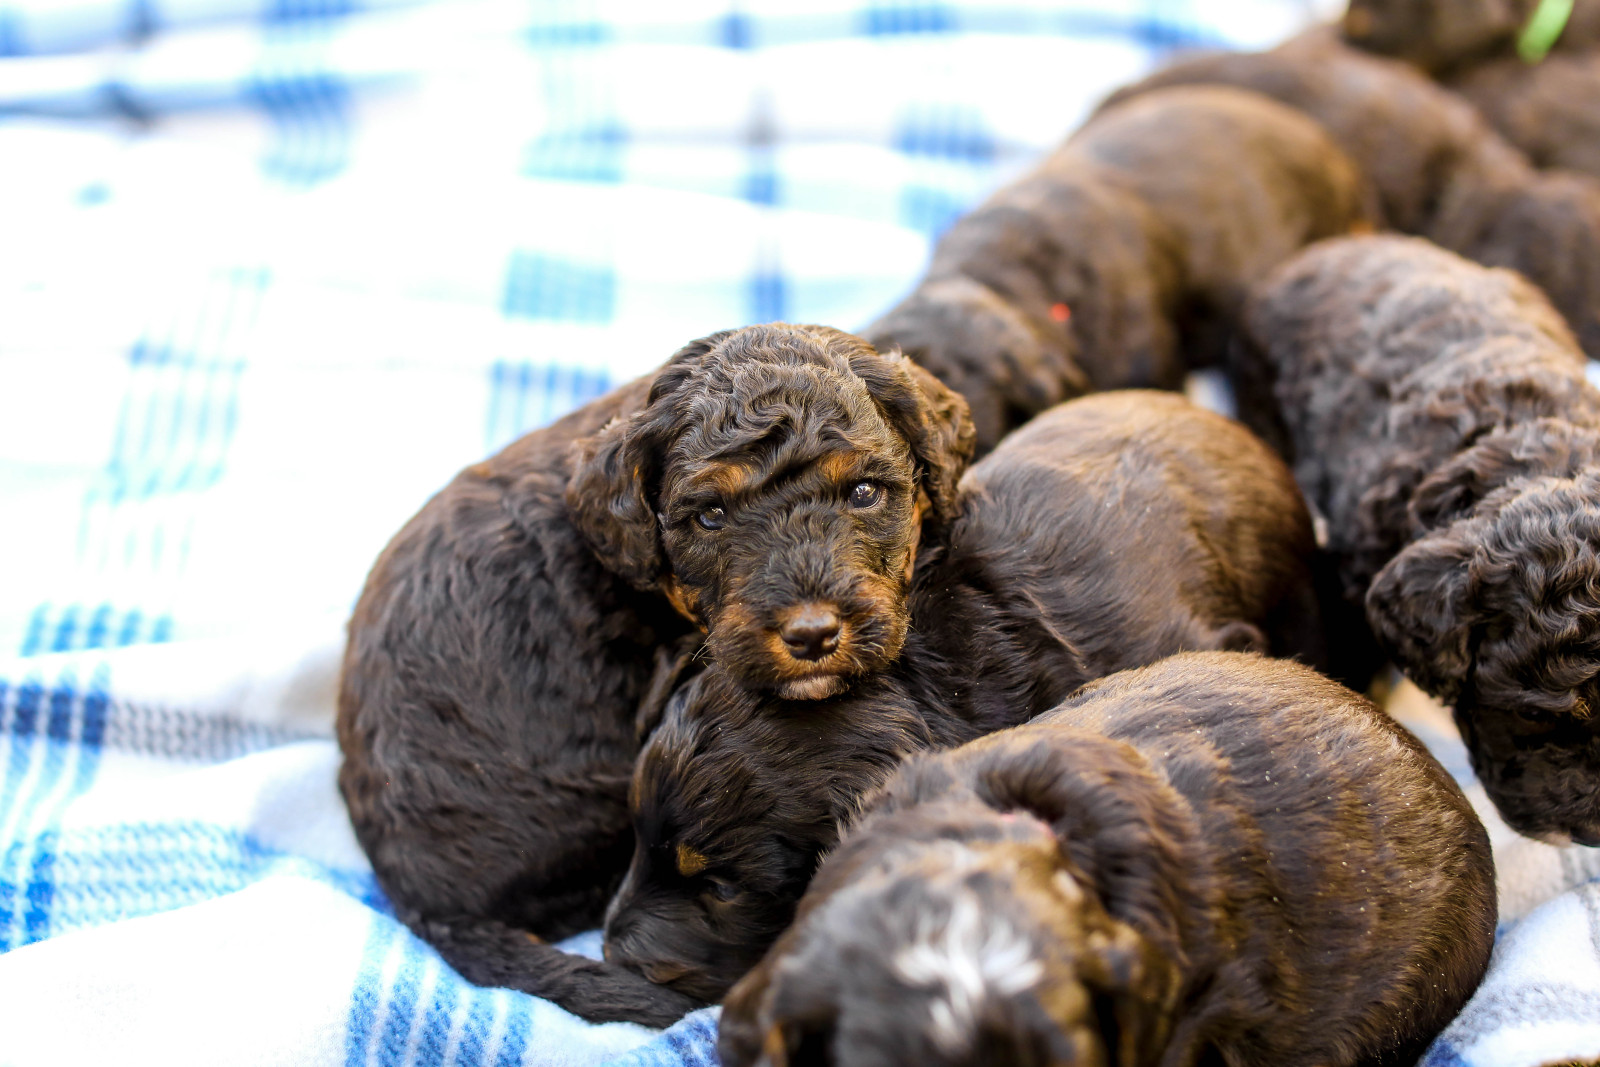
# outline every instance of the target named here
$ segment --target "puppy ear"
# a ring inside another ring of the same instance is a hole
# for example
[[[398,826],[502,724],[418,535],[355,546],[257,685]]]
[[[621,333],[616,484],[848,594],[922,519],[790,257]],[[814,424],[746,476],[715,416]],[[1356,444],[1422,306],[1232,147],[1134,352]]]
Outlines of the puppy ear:
[[[851,368],[863,381],[892,427],[907,441],[918,463],[920,487],[928,495],[934,518],[943,523],[955,518],[957,485],[974,453],[976,434],[967,401],[914,362],[895,352],[885,355],[870,350],[851,357]]]
[[[1073,868],[1084,876],[1082,882],[1114,919],[1136,924],[1144,937],[1174,956],[1181,953],[1183,916],[1191,912],[1191,888],[1184,872],[1190,869],[1199,830],[1189,809],[1173,788],[1158,777],[1132,746],[1086,731],[1071,730],[1037,738],[1025,733],[985,746],[976,766],[975,791],[981,801],[1000,811],[1023,809],[1050,824]]]
[[[1407,510],[1412,534],[1421,536],[1463,518],[1487,494],[1519,477],[1533,475],[1543,477],[1570,477],[1592,465],[1600,449],[1600,434],[1562,419],[1543,418],[1486,435],[1427,475],[1413,491]],[[1567,381],[1548,381],[1552,394],[1572,389]]]
[[[675,419],[674,398],[706,355],[734,331],[723,331],[689,343],[673,355],[653,380],[645,408],[628,417],[615,419],[596,434],[575,442],[576,462],[565,496],[571,518],[605,567],[641,589],[655,588],[665,568],[653,500],[660,459],[669,441]]]
[[[1205,650],[1217,650],[1268,654],[1269,642],[1260,628],[1250,622],[1235,619],[1217,626],[1204,636],[1200,647]]]
[[[1481,615],[1472,607],[1475,583],[1470,569],[1476,546],[1459,533],[1462,523],[1446,532],[1416,541],[1393,558],[1376,576],[1366,596],[1366,615],[1379,641],[1413,681],[1446,704],[1456,701],[1471,664],[1471,634]]]
[[[570,517],[604,566],[640,589],[654,588],[664,567],[650,491],[656,474],[654,449],[641,446],[653,422],[649,408],[626,420],[614,420],[598,433],[576,442],[577,460],[565,494]]]

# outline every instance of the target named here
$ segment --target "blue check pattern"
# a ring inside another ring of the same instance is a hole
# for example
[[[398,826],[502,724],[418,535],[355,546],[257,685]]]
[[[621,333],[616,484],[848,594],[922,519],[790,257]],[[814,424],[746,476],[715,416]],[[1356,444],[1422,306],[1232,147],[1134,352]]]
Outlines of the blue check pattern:
[[[390,536],[455,470],[657,364],[686,340],[735,324],[782,319],[861,327],[908,289],[948,223],[1066,134],[1102,94],[1180,47],[1265,47],[1312,15],[1298,0],[1034,0],[934,3],[851,0],[0,0],[0,516],[0,1005],[0,1062],[49,1063],[560,1064],[713,1065],[714,1009],[659,1033],[621,1024],[591,1026],[524,994],[470,987],[394,920],[337,801],[331,701],[343,622],[372,560]]]

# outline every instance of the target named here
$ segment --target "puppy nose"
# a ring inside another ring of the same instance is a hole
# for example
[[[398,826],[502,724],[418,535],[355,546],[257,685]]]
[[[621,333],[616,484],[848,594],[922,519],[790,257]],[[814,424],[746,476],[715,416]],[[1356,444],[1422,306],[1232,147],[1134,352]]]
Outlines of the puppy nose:
[[[830,654],[838,647],[841,624],[837,613],[831,606],[813,603],[803,605],[786,619],[778,631],[789,652],[797,659],[818,660]]]

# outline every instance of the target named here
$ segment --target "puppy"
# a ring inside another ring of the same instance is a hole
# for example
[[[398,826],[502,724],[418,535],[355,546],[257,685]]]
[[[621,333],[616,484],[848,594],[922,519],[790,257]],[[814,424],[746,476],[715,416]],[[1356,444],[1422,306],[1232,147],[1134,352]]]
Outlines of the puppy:
[[[937,245],[926,278],[900,303],[862,333],[879,348],[897,347],[968,398],[982,455],[1005,433],[1057,401],[1089,391],[1128,387],[1180,388],[1189,365],[1218,355],[1217,334],[1236,312],[1246,287],[1294,250],[1311,241],[1369,224],[1355,171],[1323,133],[1297,115],[1258,99],[1221,91],[1164,93],[1099,115],[1034,170],[956,222]]]
[[[1381,221],[1386,227],[1421,236],[1483,264],[1517,269],[1546,291],[1592,357],[1600,358],[1600,181],[1573,174],[1539,173],[1521,153],[1492,131],[1470,105],[1403,63],[1368,55],[1344,45],[1330,29],[1309,31],[1269,52],[1207,55],[1176,64],[1110,96],[1105,106],[1108,112],[1133,98],[1179,86],[1215,84],[1253,90],[1300,110],[1319,122],[1372,184],[1381,205]]]
[[[1434,74],[1447,74],[1489,59],[1515,55],[1518,39],[1541,3],[1536,0],[1350,0],[1340,27],[1346,40],[1357,46],[1410,62]],[[1600,46],[1600,0],[1575,0],[1554,48],[1574,53]]]
[[[1527,155],[1536,166],[1574,171],[1600,179],[1600,51],[1556,53],[1533,65],[1513,56],[1475,65],[1450,80],[1447,86],[1470,101],[1496,131]]]
[[[1238,362],[1244,415],[1283,443],[1305,495],[1327,520],[1327,549],[1338,559],[1345,597],[1364,609],[1382,645],[1414,681],[1453,708],[1479,777],[1508,823],[1526,834],[1600,844],[1600,657],[1600,394],[1585,382],[1585,360],[1559,316],[1533,287],[1511,272],[1483,269],[1422,241],[1389,237],[1327,241],[1290,260],[1251,298]]]
[[[1317,657],[1320,639],[1307,562],[1314,546],[1310,522],[1288,469],[1241,426],[1164,392],[1101,393],[1058,406],[1010,436],[963,479],[959,515],[919,563],[911,600],[913,625],[898,665],[831,701],[796,704],[743,690],[716,664],[678,691],[637,763],[630,797],[638,847],[606,921],[606,957],[698,1000],[716,1001],[786,926],[820,855],[835,842],[835,823],[908,752],[957,743],[1043,712],[1087,680],[1184,649],[1238,648]]]
[[[1042,718],[941,754],[915,756],[871,799],[817,875],[790,930],[728,997],[721,1016],[720,1057],[725,1067],[885,1067],[889,1065],[1192,1064],[1258,1065],[1412,1063],[1465,1003],[1486,970],[1497,920],[1488,838],[1456,784],[1420,744],[1371,703],[1300,665],[1226,653],[1192,653],[1096,682]]]
[[[833,691],[847,675],[881,669],[899,650],[908,617],[904,601],[923,514],[948,514],[971,441],[962,401],[919,369],[836,330],[778,324],[716,334],[686,346],[658,373],[622,388],[464,471],[401,530],[378,559],[352,617],[339,695],[340,784],[358,836],[399,916],[469,980],[545,996],[588,1018],[667,1024],[692,1002],[623,969],[563,955],[540,941],[595,925],[633,852],[626,788],[641,737],[703,630],[730,677],[798,699]]]

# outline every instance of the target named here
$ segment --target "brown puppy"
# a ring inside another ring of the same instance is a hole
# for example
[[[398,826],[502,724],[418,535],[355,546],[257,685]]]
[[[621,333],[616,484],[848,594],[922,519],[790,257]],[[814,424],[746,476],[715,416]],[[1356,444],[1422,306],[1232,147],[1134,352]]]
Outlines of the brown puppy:
[[[897,347],[968,398],[982,455],[1005,433],[1050,405],[1085,391],[1128,387],[1180,388],[1189,364],[1206,362],[1220,353],[1217,336],[1236,311],[1246,288],[1294,250],[1313,240],[1369,224],[1355,171],[1320,130],[1291,112],[1255,98],[1222,91],[1163,93],[1097,116],[1033,171],[958,220],[938,244],[925,279],[899,304],[862,333],[881,349]]]
[[[641,733],[660,703],[649,691],[654,658],[661,693],[697,636],[674,605],[705,627],[735,676],[800,696],[852,672],[879,669],[897,653],[907,618],[904,601],[921,519],[918,495],[947,510],[971,443],[961,401],[920,370],[835,330],[777,324],[714,335],[685,347],[664,367],[465,470],[400,531],[376,563],[351,621],[339,699],[340,783],[358,836],[398,914],[469,980],[543,995],[588,1018],[670,1023],[692,1003],[625,970],[562,954],[536,939],[566,936],[596,923],[633,850],[625,792]],[[807,621],[819,603],[833,606],[834,634],[796,633]]]
[[[1251,300],[1238,362],[1243,413],[1282,443],[1309,500],[1327,520],[1327,549],[1338,559],[1346,597],[1364,610],[1385,649],[1415,682],[1453,708],[1477,772],[1507,822],[1528,834],[1600,844],[1600,597],[1600,394],[1585,381],[1585,361],[1559,317],[1536,290],[1511,272],[1486,270],[1420,240],[1378,237],[1324,242],[1289,261]]]
[[[1517,42],[1542,0],[1350,0],[1341,27],[1345,38],[1359,47],[1407,61],[1435,74],[1446,74],[1489,59],[1515,55]],[[1600,0],[1576,0],[1554,47],[1559,50],[1577,52],[1600,46]]]
[[[1540,173],[1522,154],[1492,131],[1470,105],[1403,63],[1368,55],[1343,44],[1327,29],[1308,32],[1269,52],[1206,55],[1177,64],[1109,97],[1108,108],[1134,97],[1183,85],[1218,84],[1253,90],[1303,111],[1321,123],[1377,190],[1385,226],[1424,237],[1483,264],[1516,268],[1542,288],[1566,317],[1590,356],[1600,357],[1600,182],[1581,175]]]
[[[1420,744],[1368,701],[1299,665],[1228,653],[1193,653],[1104,679],[1035,721],[944,753],[914,757],[871,799],[818,873],[792,927],[723,1005],[719,1051],[725,1067],[823,1067],[1223,1064],[1235,1067],[1412,1063],[1467,1000],[1487,967],[1497,917],[1488,839],[1458,787]]]
[[[1470,67],[1448,81],[1449,88],[1467,98],[1500,134],[1530,157],[1535,166],[1580,172],[1600,179],[1600,50],[1554,53],[1535,65],[1510,56]]]
[[[743,691],[715,665],[678,692],[640,757],[631,791],[638,850],[607,918],[606,956],[699,1000],[717,1000],[785,927],[820,855],[835,842],[835,822],[906,753],[1012,725],[1050,707],[1087,680],[1188,648],[1237,648],[1318,657],[1320,637],[1307,563],[1313,547],[1310,522],[1288,469],[1241,426],[1167,393],[1125,392],[1082,397],[1037,417],[966,474],[958,517],[920,560],[911,600],[913,626],[899,664],[835,700],[798,705]]]

